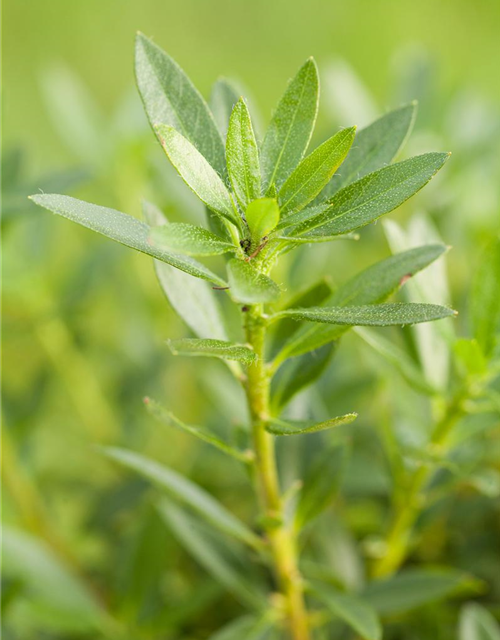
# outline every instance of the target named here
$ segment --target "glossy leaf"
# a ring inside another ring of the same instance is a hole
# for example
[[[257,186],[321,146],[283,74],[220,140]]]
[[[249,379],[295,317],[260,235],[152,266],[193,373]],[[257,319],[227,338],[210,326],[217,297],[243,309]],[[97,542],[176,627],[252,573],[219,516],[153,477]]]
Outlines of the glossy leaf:
[[[213,282],[224,287],[225,282],[203,265],[193,259],[177,255],[169,251],[152,246],[149,241],[150,226],[134,218],[113,209],[92,204],[68,196],[52,194],[38,194],[30,197],[35,203],[55,213],[82,225],[124,245],[151,256],[193,276]]]
[[[469,603],[462,608],[459,621],[459,636],[458,640],[500,640],[500,625],[490,612],[484,607],[476,603]]]
[[[380,326],[405,325],[436,320],[457,314],[453,310],[439,305],[410,303],[388,303],[387,304],[356,306],[332,307],[317,307],[300,309],[291,309],[280,312],[270,318],[289,317],[293,319],[339,325],[358,326]]]
[[[227,135],[226,150],[227,169],[234,193],[241,207],[244,211],[249,203],[261,196],[261,179],[258,147],[247,105],[241,97],[232,111]]]
[[[304,159],[300,163],[283,184],[279,192],[279,200],[281,215],[285,217],[289,213],[301,210],[316,197],[329,181],[346,156],[353,142],[356,128],[352,127],[342,130],[321,145]]]
[[[258,245],[264,237],[267,237],[270,232],[274,230],[278,223],[280,218],[280,211],[276,199],[272,198],[260,198],[250,203],[246,210],[245,217],[251,234],[252,242]]]
[[[313,589],[315,594],[335,617],[341,619],[347,624],[361,637],[366,640],[381,640],[382,636],[382,628],[381,623],[376,612],[371,605],[359,597],[339,592],[331,587],[318,582],[314,582]]]
[[[412,102],[386,114],[368,126],[357,132],[355,141],[340,169],[320,195],[320,199],[328,199],[341,188],[391,163],[398,154],[409,136],[415,120],[417,106],[417,102]]]
[[[192,144],[172,127],[165,125],[159,124],[155,126],[161,143],[172,164],[190,188],[211,211],[237,225],[240,223],[230,194],[219,175],[207,161]]]
[[[234,106],[238,101],[240,95],[237,89],[229,79],[225,78],[219,78],[213,85],[210,97],[209,104],[211,110],[218,128],[223,138],[226,138],[230,116]]]
[[[248,304],[272,302],[278,299],[281,293],[278,285],[267,276],[258,272],[252,265],[245,261],[233,259],[228,264],[228,279],[231,297],[235,302]]]
[[[500,329],[500,238],[495,238],[484,251],[474,279],[472,294],[471,314],[474,336],[487,356],[491,355],[497,339],[496,336]]]
[[[188,425],[180,420],[158,402],[150,398],[145,398],[144,402],[148,412],[152,415],[162,424],[168,427],[175,428],[188,433],[220,450],[230,456],[243,462],[249,462],[249,457],[247,452],[236,449],[204,427]]]
[[[314,127],[318,107],[319,85],[318,70],[312,57],[300,68],[297,74],[289,84],[274,113],[265,135],[261,149],[261,158],[263,185],[266,192],[273,183],[279,188],[301,160],[308,146]]]
[[[213,357],[241,362],[246,365],[250,364],[255,361],[256,356],[253,350],[246,346],[231,342],[211,339],[193,339],[186,338],[182,339],[167,340],[167,344],[174,355],[200,356]]]
[[[209,256],[218,255],[232,251],[238,250],[233,244],[225,241],[215,234],[201,227],[185,223],[169,223],[152,229],[150,235],[150,240],[152,244],[160,249],[170,250],[188,255],[199,256]]]
[[[154,264],[156,273],[161,287],[169,302],[175,311],[184,321],[198,338],[208,338],[226,340],[227,336],[222,315],[216,299],[217,294],[208,283],[200,279],[191,277],[187,274],[160,261],[155,259]],[[165,224],[167,220],[159,209],[149,202],[143,202],[143,214],[148,224],[152,226],[159,226]]]
[[[334,195],[330,201],[331,207],[322,213],[298,225],[293,234],[306,237],[331,236],[350,232],[366,225],[395,209],[421,189],[438,172],[450,155],[446,153],[429,153],[382,168],[347,186]]]
[[[225,175],[225,154],[223,142],[212,115],[205,101],[184,72],[173,59],[144,35],[139,33],[136,40],[135,61],[135,69],[138,88],[150,123],[153,128],[158,124],[168,125],[174,128],[188,140],[220,175]]]
[[[321,422],[301,421],[294,421],[278,419],[271,419],[266,425],[266,430],[274,435],[283,436],[307,434],[334,428],[343,424],[348,424],[354,421],[357,417],[358,413],[351,413],[336,417]]]
[[[107,447],[102,450],[107,456],[125,467],[138,473],[165,491],[171,496],[190,507],[214,527],[256,548],[260,547],[260,540],[248,527],[198,485],[169,468],[153,460],[129,450],[112,447]]]

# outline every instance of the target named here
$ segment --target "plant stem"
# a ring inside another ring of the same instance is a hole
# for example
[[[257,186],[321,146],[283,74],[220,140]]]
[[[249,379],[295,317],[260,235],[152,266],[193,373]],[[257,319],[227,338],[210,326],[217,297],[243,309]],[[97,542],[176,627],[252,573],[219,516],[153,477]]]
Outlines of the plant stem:
[[[265,347],[266,325],[262,313],[262,305],[256,305],[249,308],[246,314],[246,328],[247,340],[257,355],[257,361],[249,366],[246,387],[247,397],[251,415],[257,489],[262,512],[262,520],[265,532],[270,544],[275,574],[284,603],[290,636],[294,640],[309,640],[310,636],[308,618],[304,598],[303,582],[298,567],[297,548],[295,534],[292,528],[286,523],[278,476],[273,436],[264,429],[269,415],[270,375],[267,369],[265,359]]]

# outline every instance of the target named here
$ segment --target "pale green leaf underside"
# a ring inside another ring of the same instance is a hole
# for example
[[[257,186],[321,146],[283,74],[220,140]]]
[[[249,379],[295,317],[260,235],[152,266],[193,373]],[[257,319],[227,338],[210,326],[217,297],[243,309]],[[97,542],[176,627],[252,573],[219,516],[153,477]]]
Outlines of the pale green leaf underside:
[[[38,194],[30,197],[35,203],[53,212],[133,249],[151,256],[193,276],[213,282],[223,287],[226,283],[202,264],[188,257],[177,255],[169,251],[152,246],[149,240],[151,227],[133,217],[112,209],[81,201],[68,196],[53,194]]]
[[[500,626],[492,614],[484,607],[476,603],[469,603],[464,606],[460,614],[459,631],[459,640],[500,640]]]
[[[315,63],[311,58],[299,70],[297,74],[289,84],[275,111],[265,135],[261,149],[261,160],[263,185],[266,191],[274,182],[279,188],[302,158],[308,146],[314,127],[318,108],[319,82],[318,71]]]
[[[129,450],[112,447],[107,447],[102,450],[109,458],[138,473],[152,482],[173,497],[188,506],[200,515],[213,526],[223,532],[229,534],[253,547],[260,547],[260,540],[248,527],[231,513],[200,486],[169,468],[153,460]]]
[[[274,435],[281,436],[298,435],[312,433],[325,430],[353,422],[357,417],[358,413],[350,413],[342,416],[335,417],[318,423],[303,421],[292,421],[280,419],[271,419],[266,425],[266,430]]]
[[[471,318],[474,335],[484,351],[485,355],[489,356],[494,348],[500,328],[500,238],[495,238],[487,247],[483,253],[474,278],[471,300]]]
[[[329,181],[346,156],[353,142],[355,134],[355,126],[339,132],[321,145],[301,161],[282,186],[279,192],[279,199],[281,216],[286,216],[286,214],[303,208],[316,197]]]
[[[237,247],[219,237],[215,234],[201,227],[186,223],[171,223],[152,228],[150,236],[151,243],[158,248],[170,250],[188,255],[199,256],[209,256],[220,255],[232,251],[237,251]]]
[[[223,359],[239,361],[247,365],[255,361],[256,355],[254,351],[246,346],[226,341],[210,339],[198,339],[182,338],[184,339],[167,340],[167,344],[174,355],[200,356],[215,357]]]
[[[138,34],[136,41],[135,62],[135,69],[138,88],[150,123],[152,127],[159,123],[173,127],[193,144],[216,171],[223,175],[225,174],[225,154],[223,142],[212,115],[205,101],[184,72],[175,61],[159,47],[142,34]]]
[[[224,140],[227,134],[229,120],[234,106],[237,102],[240,96],[238,91],[231,81],[226,78],[219,78],[214,84],[210,96],[209,105],[218,128]]]
[[[279,298],[281,292],[277,284],[268,277],[260,273],[252,266],[247,262],[240,260],[233,259],[228,264],[228,278],[231,298],[236,302],[248,304],[273,302]]]
[[[249,458],[247,452],[236,449],[204,427],[188,425],[181,421],[173,414],[156,401],[150,398],[145,398],[144,402],[148,412],[152,415],[162,424],[168,427],[176,428],[189,434],[213,446],[228,455],[242,462],[248,462]]]
[[[207,207],[220,216],[238,225],[239,221],[231,196],[220,176],[194,146],[171,126],[156,124],[155,128],[159,136],[162,145],[171,162],[186,183]]]
[[[436,320],[454,315],[457,313],[446,307],[433,304],[405,303],[387,303],[375,305],[337,307],[321,307],[298,309],[290,309],[277,313],[271,318],[286,317],[301,320],[339,325],[358,326],[378,326],[407,325]]]

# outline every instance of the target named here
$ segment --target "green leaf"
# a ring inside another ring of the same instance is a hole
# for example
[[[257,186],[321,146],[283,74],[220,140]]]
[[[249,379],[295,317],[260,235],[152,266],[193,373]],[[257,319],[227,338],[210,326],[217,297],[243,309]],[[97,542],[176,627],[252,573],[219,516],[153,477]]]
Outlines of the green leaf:
[[[314,128],[318,107],[319,85],[318,71],[314,61],[311,57],[300,69],[288,86],[276,109],[265,135],[261,149],[261,160],[263,184],[265,191],[275,183],[279,188],[302,158],[308,146]]]
[[[218,128],[224,140],[227,134],[229,120],[234,106],[237,102],[239,98],[239,93],[236,87],[227,78],[219,78],[213,85],[210,97],[209,104]]]
[[[460,612],[459,629],[459,640],[500,640],[500,626],[491,613],[484,607],[476,603],[469,603],[464,606]]]
[[[170,223],[151,229],[150,238],[152,244],[160,249],[172,250],[183,254],[197,256],[209,256],[218,255],[232,251],[237,251],[237,247],[204,228],[186,223]]]
[[[232,111],[226,141],[226,156],[228,173],[234,193],[241,207],[244,211],[249,203],[261,196],[261,180],[258,148],[247,105],[241,97]]]
[[[269,632],[273,627],[272,622],[264,616],[259,617],[251,616],[246,616],[233,621],[214,634],[210,636],[209,640],[270,640]]]
[[[409,136],[415,120],[417,106],[417,102],[412,102],[386,114],[358,132],[356,136],[356,143],[351,148],[341,168],[320,195],[320,199],[328,199],[341,188],[391,163],[398,154]]]
[[[280,218],[280,211],[276,200],[272,198],[263,198],[252,201],[246,209],[245,217],[251,234],[252,242],[258,245],[277,225]]]
[[[318,582],[314,582],[313,590],[315,595],[320,599],[334,616],[342,620],[347,624],[358,634],[365,640],[381,640],[382,636],[382,627],[376,611],[370,605],[361,598],[339,592],[331,587]]]
[[[385,303],[387,304],[335,307],[317,307],[300,309],[290,309],[279,312],[271,316],[271,320],[278,317],[289,317],[294,319],[339,325],[358,326],[378,326],[405,325],[436,320],[457,314],[453,310],[439,305],[411,303]]]
[[[281,293],[278,285],[265,275],[260,273],[252,266],[247,262],[241,260],[233,259],[228,263],[228,278],[231,298],[236,302],[248,304],[272,302],[277,300]]]
[[[422,371],[417,364],[408,354],[393,343],[374,331],[364,328],[356,328],[355,331],[361,338],[387,361],[394,366],[410,386],[421,392],[431,395],[436,394],[437,391],[429,381],[427,381]]]
[[[352,127],[342,130],[318,147],[304,159],[300,163],[283,184],[279,192],[280,211],[282,216],[302,209],[315,198],[329,181],[346,156],[353,142],[356,128]]]
[[[487,373],[487,362],[483,352],[478,343],[475,339],[460,338],[456,340],[453,346],[453,350],[458,361],[465,370],[466,374],[472,376],[480,376]]]
[[[211,445],[234,458],[245,463],[249,463],[249,456],[247,452],[236,449],[204,427],[187,425],[180,420],[158,402],[150,398],[145,398],[144,402],[148,412],[156,418],[161,423],[168,427],[176,428],[180,430],[188,433]]]
[[[190,276],[156,259],[154,263],[156,273],[161,287],[169,302],[175,311],[184,321],[191,330],[200,338],[209,338],[225,340],[227,336],[222,315],[216,299],[216,294],[207,282]],[[152,226],[159,226],[167,222],[161,211],[151,203],[143,202],[143,214],[148,224]]]
[[[207,207],[216,214],[238,226],[240,221],[230,194],[219,175],[191,143],[173,128],[167,125],[157,124],[156,129],[163,147],[171,162],[186,183]]]
[[[476,586],[467,575],[460,571],[450,569],[444,570],[420,569],[407,569],[390,578],[371,582],[365,589],[362,595],[381,615],[389,615],[409,611],[425,604],[443,599],[461,589],[468,590]]]
[[[106,447],[102,449],[109,458],[138,473],[165,491],[171,496],[188,506],[200,515],[215,528],[240,540],[255,548],[260,548],[261,542],[257,535],[252,532],[248,527],[198,485],[165,466],[155,461],[129,450],[112,447]]]
[[[347,447],[342,443],[337,443],[323,451],[313,463],[305,477],[303,487],[300,494],[295,515],[295,526],[299,530],[314,519],[331,504],[338,492],[345,468],[347,456]]]
[[[342,416],[335,417],[318,423],[309,421],[294,421],[278,419],[271,419],[266,425],[266,430],[274,435],[280,436],[284,436],[304,434],[314,433],[320,431],[333,428],[343,424],[348,424],[354,421],[357,417],[358,413],[350,413]]]
[[[167,344],[174,355],[201,356],[214,357],[223,359],[239,361],[246,365],[253,363],[256,359],[256,355],[252,349],[246,346],[231,342],[211,339],[193,339],[185,338],[183,339],[167,340]]]
[[[60,617],[65,619],[65,624],[70,623],[76,632],[101,627],[105,616],[104,612],[86,586],[77,576],[72,573],[43,541],[29,534],[4,525],[2,538],[3,564],[3,575],[21,581],[34,601],[57,612]]]
[[[343,188],[330,199],[330,208],[298,225],[293,233],[305,237],[333,236],[349,232],[364,226],[395,209],[421,189],[438,172],[450,155],[446,153],[428,153],[382,168]]]
[[[167,500],[163,499],[158,506],[161,517],[175,535],[179,543],[221,584],[244,605],[253,609],[263,609],[265,605],[265,600],[258,587],[248,579],[248,567],[246,572],[235,560],[230,553],[230,548],[226,540],[222,540],[204,527],[191,516],[184,511]],[[243,550],[238,548],[238,556],[243,555]]]
[[[170,125],[188,140],[220,175],[224,175],[226,170],[224,145],[212,115],[205,101],[184,72],[172,58],[140,32],[136,38],[135,69],[138,88],[150,123],[153,128],[158,124]]]
[[[471,317],[474,335],[481,346],[486,356],[490,356],[495,346],[500,325],[500,238],[495,238],[484,251],[474,279],[471,304]]]
[[[82,225],[124,245],[151,256],[193,276],[213,282],[224,287],[225,282],[203,265],[193,259],[177,255],[166,250],[154,247],[149,243],[150,228],[147,224],[113,209],[92,204],[68,196],[53,194],[37,194],[29,197],[37,204],[55,213]]]
[[[438,258],[446,250],[445,246],[437,244],[420,247],[393,255],[369,267],[358,274],[339,287],[325,302],[325,306],[362,305],[378,303],[386,299],[406,282],[408,278],[421,270]],[[347,329],[340,326],[305,326],[298,331],[287,344],[279,355],[280,361],[287,357],[296,356],[318,348],[340,337]]]

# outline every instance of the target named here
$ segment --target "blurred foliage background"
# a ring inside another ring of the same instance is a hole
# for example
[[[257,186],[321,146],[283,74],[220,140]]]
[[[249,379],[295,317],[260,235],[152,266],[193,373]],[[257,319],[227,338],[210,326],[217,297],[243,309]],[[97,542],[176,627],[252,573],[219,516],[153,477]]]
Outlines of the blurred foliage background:
[[[500,227],[500,83],[498,79],[500,6],[496,0],[340,1],[186,0],[182,2],[111,0],[3,0],[3,366],[3,422],[4,522],[8,524],[3,626],[6,639],[97,637],[72,610],[75,585],[66,570],[100,599],[108,611],[101,637],[118,637],[124,624],[127,638],[205,638],[242,609],[196,561],[192,561],[155,513],[148,485],[104,460],[96,445],[116,443],[145,452],[193,478],[248,520],[254,515],[250,486],[241,468],[181,433],[163,430],[144,410],[142,397],[151,394],[187,422],[228,430],[247,421],[242,394],[219,363],[174,359],[164,345],[165,338],[189,335],[162,297],[150,260],[32,207],[25,197],[39,190],[66,193],[139,216],[142,198],[154,201],[174,220],[200,220],[204,212],[174,175],[148,127],[133,80],[133,41],[137,29],[152,37],[178,61],[206,97],[220,74],[244,82],[264,126],[288,79],[308,55],[316,56],[323,86],[316,143],[341,125],[363,125],[406,100],[419,99],[418,123],[403,155],[432,150],[452,150],[453,156],[442,176],[390,217],[407,229],[424,215],[443,240],[454,247],[446,259],[451,303],[460,311],[455,333],[469,336],[468,295],[480,251]],[[389,424],[415,447],[424,440],[430,405],[354,335],[348,335],[318,386],[297,396],[292,410],[320,417],[358,410],[352,457],[340,497],[323,525],[341,552],[319,556],[347,587],[360,588],[384,527],[392,484],[382,441]],[[500,612],[500,490],[498,400],[496,407],[470,418],[461,431],[474,434],[464,453],[469,470],[419,524],[419,537],[407,565],[451,566],[469,576],[453,597],[388,617],[388,639],[454,638],[461,604],[473,598]],[[363,231],[361,242],[304,248],[291,263],[290,293],[310,280],[310,273],[328,274],[338,282],[390,253],[382,224]],[[289,477],[298,453],[284,447],[282,455]],[[429,376],[444,376],[447,365],[427,361]],[[341,627],[332,637],[349,637]]]

